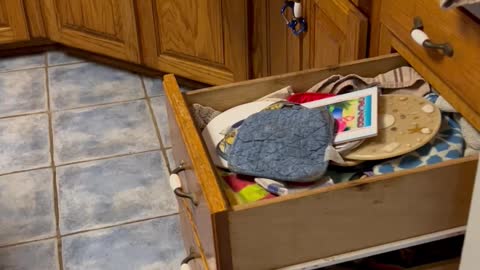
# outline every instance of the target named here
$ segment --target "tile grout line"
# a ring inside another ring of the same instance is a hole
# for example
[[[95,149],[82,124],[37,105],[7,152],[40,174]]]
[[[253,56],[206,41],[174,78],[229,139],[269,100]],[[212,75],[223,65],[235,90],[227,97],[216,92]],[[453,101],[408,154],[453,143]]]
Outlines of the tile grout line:
[[[44,69],[46,66],[47,65],[43,66],[42,65],[38,66],[30,67],[26,68],[22,68],[9,70],[0,71],[0,74],[13,73],[13,72],[24,71],[28,71],[38,69]]]
[[[83,230],[78,231],[64,234],[59,236],[61,237],[61,238],[74,235],[90,232],[108,229],[121,226],[139,223],[152,220],[159,219],[172,216],[179,215],[179,212],[176,212],[172,213],[156,216],[146,218],[142,219],[128,221],[120,223],[105,226],[101,227]],[[56,240],[60,237],[54,236],[50,236],[52,237],[48,237],[31,240],[21,242],[13,243],[2,245],[0,245],[0,249],[12,247],[27,244],[49,240],[54,239]],[[58,247],[61,248],[61,245]]]
[[[51,111],[50,92],[49,86],[48,59],[48,52],[45,52],[45,73],[46,83],[47,103],[47,107],[49,135],[50,153],[51,163],[53,178],[53,188],[54,204],[54,208],[56,224],[56,231],[58,263],[59,270],[63,270],[63,257],[61,237],[60,230],[60,216],[59,203],[57,183],[57,177],[54,156],[54,151],[53,128],[53,116]]]
[[[55,239],[56,241],[57,237],[55,236],[50,236],[52,237],[48,237],[36,239],[19,242],[2,245],[0,245],[0,249],[13,247],[28,244],[38,242]]]
[[[154,113],[153,108],[151,104],[151,100],[147,92],[146,87],[144,81],[144,77],[140,75],[141,79],[141,82],[142,86],[146,99],[147,105],[149,109],[150,114],[155,130],[158,140],[160,144],[160,150],[162,153],[163,158],[166,166],[170,173],[173,169],[174,168],[170,168],[170,164],[168,158],[165,147],[161,138],[161,135],[160,130],[158,126],[157,120]]]
[[[97,158],[84,160],[70,162],[57,165],[55,166],[58,167],[64,167],[66,166],[78,164],[90,162],[97,161],[105,160],[130,156],[141,154],[158,151],[161,151],[161,148],[153,148],[155,149],[151,149],[137,152],[121,154],[113,155],[110,156]]]
[[[44,66],[40,65],[38,66],[34,66],[30,67],[22,68],[7,70],[0,71],[0,74],[10,73],[20,71],[27,71],[37,69],[43,69],[48,66],[49,67],[59,67],[73,65],[85,63],[89,63],[85,60],[77,62],[72,62],[68,63],[58,64],[49,65],[48,62],[48,56],[44,57],[45,61],[46,61]],[[48,53],[48,51],[43,52],[47,55]]]
[[[103,103],[88,105],[78,107],[74,107],[66,109],[56,110],[52,111],[52,113],[61,112],[65,112],[73,110],[85,109],[92,108],[103,107],[105,106],[122,104],[132,102],[144,100],[146,100],[145,96],[142,98],[133,99],[121,101],[116,101],[107,103]],[[41,111],[37,112],[32,112],[28,113],[20,114],[5,116],[0,116],[0,120],[14,118],[18,117],[36,115],[46,113],[45,111]]]
[[[86,60],[82,60],[77,62],[72,62],[57,64],[47,65],[50,67],[60,67],[64,66],[73,65],[85,63],[91,63]]]
[[[14,174],[27,172],[31,171],[45,169],[53,167],[50,165],[48,166],[46,166],[36,167],[28,169],[13,171],[4,173],[0,173],[0,176],[5,176]]]
[[[155,149],[151,149],[138,152],[129,153],[121,154],[110,156],[98,158],[71,162],[57,165],[55,165],[56,168],[61,167],[78,164],[95,161],[104,160],[122,157],[152,152],[159,151],[161,151],[161,148],[153,148]],[[4,173],[0,173],[0,176],[4,176],[9,175],[26,172],[43,169],[52,168],[51,164],[48,166],[38,167],[22,170],[15,171]],[[168,148],[166,150],[170,149],[172,148]]]
[[[52,112],[64,112],[76,110],[92,108],[106,107],[110,105],[115,105],[133,102],[137,101],[146,100],[145,96],[141,98],[132,99],[120,101],[116,101],[104,103],[100,103],[75,107],[65,109],[55,110]]]
[[[110,105],[114,105],[144,100],[146,101],[147,100],[146,96],[141,98],[133,99],[121,101],[116,101],[112,102],[95,104],[69,108],[65,109],[57,110],[53,111],[54,113],[57,112],[66,112],[66,111],[82,109],[93,108],[101,107]],[[37,112],[33,112],[20,114],[4,116],[0,116],[0,120],[26,116],[37,115],[46,113],[46,111],[41,111]],[[164,97],[162,96],[155,96],[152,98],[160,97]],[[172,147],[165,147],[167,149]]]
[[[101,107],[110,105],[114,105],[132,102],[144,100],[146,100],[145,96],[144,98],[133,99],[129,100],[122,101],[118,101],[106,103],[95,104],[82,106],[78,107],[74,107],[66,109],[58,110],[53,111],[52,113],[61,112],[66,112],[66,111],[82,109],[93,108]],[[37,115],[47,113],[44,111],[40,111],[38,112],[32,112],[28,113],[20,114],[5,116],[0,116],[0,120],[26,116]]]
[[[109,225],[101,227],[89,229],[68,233],[61,235],[62,238],[85,233],[97,231],[102,230],[109,229],[122,226],[139,223],[152,220],[159,219],[172,216],[179,215],[179,212],[175,212],[173,213],[157,216],[141,219],[129,221],[111,225]]]
[[[7,119],[9,119],[19,117],[30,116],[35,115],[44,114],[47,112],[45,111],[39,111],[37,112],[31,112],[27,113],[19,114],[4,116],[0,116],[0,120]]]

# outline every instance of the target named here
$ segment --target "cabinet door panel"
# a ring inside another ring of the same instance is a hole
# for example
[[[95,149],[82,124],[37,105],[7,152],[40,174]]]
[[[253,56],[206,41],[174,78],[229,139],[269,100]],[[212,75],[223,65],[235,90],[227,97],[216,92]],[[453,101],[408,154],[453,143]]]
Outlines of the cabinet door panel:
[[[23,1],[13,0],[0,0],[0,44],[13,42],[17,41],[28,40],[29,36],[27,24],[23,5]]]
[[[262,1],[252,1],[251,14],[249,21],[251,26],[249,35],[250,41],[250,50],[249,50],[251,62],[251,74],[252,78],[256,78],[298,71],[302,69],[302,49],[304,34],[298,37],[294,35],[292,31],[286,25],[283,17],[279,11],[286,1],[282,0],[264,0]],[[303,7],[307,7],[309,0],[302,0]]]
[[[199,0],[185,0],[181,1],[169,0],[157,1],[156,10],[159,19],[159,33],[161,46],[160,51],[161,54],[182,54],[217,63],[223,64],[223,54],[221,12],[221,5],[220,1]]]
[[[134,0],[45,0],[44,5],[45,13],[47,16],[46,21],[48,25],[48,34],[51,39],[69,46],[75,47],[129,61],[139,63],[140,59],[135,17]]]
[[[351,3],[347,0],[313,0],[310,6],[309,18],[310,26],[308,40],[309,49],[308,67],[313,68],[318,68],[330,65],[336,65],[340,63],[355,60],[366,56],[366,50],[368,22],[365,16]]]
[[[247,0],[181,0],[151,0],[137,2],[139,13],[143,15],[140,24],[143,56],[146,64],[152,67],[198,81],[213,84],[221,84],[248,78],[247,59],[248,42],[247,33]]]

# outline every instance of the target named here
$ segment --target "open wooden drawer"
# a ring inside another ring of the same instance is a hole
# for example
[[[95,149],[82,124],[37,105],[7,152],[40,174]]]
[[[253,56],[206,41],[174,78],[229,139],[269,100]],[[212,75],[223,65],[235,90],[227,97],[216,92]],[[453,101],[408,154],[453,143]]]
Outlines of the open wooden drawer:
[[[194,196],[184,199],[199,231],[200,240],[211,269],[276,269],[401,240],[464,226],[467,220],[477,161],[477,157],[469,157],[417,169],[354,181],[320,189],[239,206],[229,206],[218,183],[217,175],[190,114],[188,106],[193,103],[198,103],[222,110],[253,100],[289,85],[296,91],[302,91],[333,74],[348,74],[353,73],[369,77],[408,64],[403,58],[396,55],[363,60],[330,68],[305,71],[210,88],[182,95],[173,75],[164,76],[164,86],[169,102],[168,109],[174,154],[177,164],[183,163],[183,172],[179,173],[182,183],[182,195]]]

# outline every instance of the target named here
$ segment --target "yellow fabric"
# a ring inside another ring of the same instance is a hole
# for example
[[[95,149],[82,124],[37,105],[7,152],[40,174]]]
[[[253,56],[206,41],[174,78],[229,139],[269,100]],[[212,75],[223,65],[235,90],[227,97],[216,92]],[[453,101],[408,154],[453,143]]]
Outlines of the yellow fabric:
[[[225,181],[221,181],[222,188],[231,206],[238,205],[257,201],[262,199],[270,194],[266,190],[257,184],[250,185],[244,188],[240,191],[236,193],[231,188]]]
[[[266,190],[257,184],[253,184],[244,188],[240,191],[239,190],[238,195],[243,199],[248,202],[253,202],[262,199],[269,194]]]

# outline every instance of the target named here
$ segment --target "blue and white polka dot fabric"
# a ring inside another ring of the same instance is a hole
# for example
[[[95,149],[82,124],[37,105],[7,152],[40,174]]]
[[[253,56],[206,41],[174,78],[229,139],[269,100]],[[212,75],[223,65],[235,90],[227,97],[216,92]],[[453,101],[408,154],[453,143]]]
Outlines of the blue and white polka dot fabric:
[[[456,159],[464,156],[464,152],[465,142],[459,125],[456,121],[448,116],[445,112],[443,115],[442,125],[436,136],[428,143],[422,147],[414,151],[402,156],[374,166],[373,171],[375,175],[385,174],[434,164],[449,160]],[[434,103],[439,96],[435,94],[428,94],[425,98]]]

